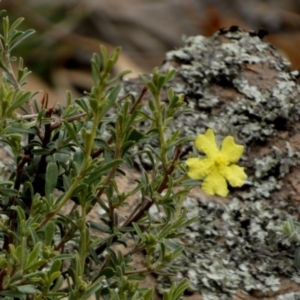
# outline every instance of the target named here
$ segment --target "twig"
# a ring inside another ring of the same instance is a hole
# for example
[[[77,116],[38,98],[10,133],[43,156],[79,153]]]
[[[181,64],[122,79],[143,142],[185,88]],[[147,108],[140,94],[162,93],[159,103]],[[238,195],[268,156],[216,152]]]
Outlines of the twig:
[[[140,94],[138,99],[134,104],[130,110],[130,112],[128,113],[132,114],[135,110],[137,106],[141,103],[145,95],[148,90],[148,87],[144,86]]]
[[[162,181],[160,185],[157,190],[158,193],[162,193],[162,192],[166,187],[168,183],[168,176],[173,173],[176,163],[179,159],[181,153],[181,149],[177,147],[175,156]],[[127,219],[122,226],[123,227],[127,227],[132,225],[132,223],[137,221],[143,216],[145,212],[149,210],[154,202],[155,201],[150,201],[131,219]]]
[[[143,274],[152,273],[153,271],[154,270],[150,270],[147,268],[142,268],[144,269],[139,269],[125,272],[125,274],[126,276],[136,274]]]
[[[144,207],[141,208],[140,211],[135,214],[131,213],[130,218],[129,218],[125,221],[121,227],[131,227],[133,222],[137,222],[151,207],[153,205],[154,201],[153,200],[147,202]],[[181,149],[177,147],[175,156],[169,168],[168,169],[160,186],[158,187],[157,192],[160,193],[167,187],[168,180],[168,176],[173,173],[174,170],[177,162],[179,159],[181,153]],[[102,253],[105,249],[106,246],[103,242],[95,251],[98,255]],[[114,237],[112,243],[118,239]],[[135,208],[134,213],[137,212]]]

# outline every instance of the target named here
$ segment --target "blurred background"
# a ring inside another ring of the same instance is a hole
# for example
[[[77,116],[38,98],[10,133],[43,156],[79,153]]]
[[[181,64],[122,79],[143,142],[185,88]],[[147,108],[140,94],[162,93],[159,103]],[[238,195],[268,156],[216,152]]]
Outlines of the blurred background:
[[[220,28],[238,25],[246,30],[263,28],[269,32],[265,40],[277,47],[282,54],[290,60],[293,69],[300,69],[300,0],[255,0],[249,1],[237,0],[98,0],[3,0],[0,4],[1,8],[6,10],[12,21],[19,17],[26,17],[21,26],[22,30],[33,28],[37,33],[30,37],[22,46],[15,50],[14,55],[24,57],[26,65],[33,71],[34,75],[30,79],[30,85],[34,85],[38,89],[46,89],[52,94],[52,98],[58,99],[61,103],[66,89],[71,90],[76,94],[80,94],[84,90],[89,90],[91,85],[90,70],[90,60],[93,52],[99,52],[99,45],[104,44],[110,52],[115,46],[122,46],[123,52],[116,68],[116,72],[128,69],[133,70],[132,77],[139,73],[148,73],[156,66],[160,66],[164,58],[166,52],[182,45],[182,36],[199,35],[210,36]]]

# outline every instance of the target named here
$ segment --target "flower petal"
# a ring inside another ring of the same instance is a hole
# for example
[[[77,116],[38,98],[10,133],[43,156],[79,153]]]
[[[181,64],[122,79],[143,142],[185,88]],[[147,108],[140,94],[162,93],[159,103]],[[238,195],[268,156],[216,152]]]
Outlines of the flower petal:
[[[220,173],[224,176],[231,186],[236,187],[240,187],[244,184],[245,180],[247,177],[246,173],[244,172],[244,168],[239,166],[235,164],[228,166],[224,166],[224,167],[220,169]]]
[[[193,179],[200,179],[206,176],[210,173],[214,164],[214,162],[212,159],[206,158],[198,159],[200,158],[190,158],[186,160],[186,165],[189,167],[188,176]]]
[[[218,155],[219,151],[219,150],[216,144],[215,137],[214,133],[212,129],[208,129],[205,134],[202,134],[198,135],[195,141],[195,145],[196,147],[199,151],[203,151],[208,157],[212,158]]]
[[[223,140],[221,150],[221,154],[225,156],[229,162],[236,163],[241,157],[244,150],[244,146],[235,144],[234,140],[232,136],[228,136]]]
[[[212,195],[216,194],[223,197],[227,196],[228,192],[227,184],[225,179],[218,171],[218,169],[215,169],[206,177],[202,185],[202,190],[206,193],[210,195]]]

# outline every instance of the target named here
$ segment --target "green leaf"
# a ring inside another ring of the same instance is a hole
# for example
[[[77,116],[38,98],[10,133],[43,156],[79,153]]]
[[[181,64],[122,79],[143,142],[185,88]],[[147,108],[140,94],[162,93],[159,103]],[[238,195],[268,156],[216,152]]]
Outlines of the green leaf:
[[[98,54],[96,53],[94,53],[91,60],[92,68],[92,74],[93,82],[95,86],[99,84],[100,72],[99,68],[100,66],[100,59]]]
[[[1,10],[0,13],[0,17],[6,13],[6,10]]]
[[[24,271],[29,269],[33,267],[31,266],[38,260],[41,250],[43,244],[41,243],[43,242],[38,242],[30,253],[29,253],[24,270]]]
[[[110,169],[119,165],[125,161],[121,159],[115,159],[108,163],[101,163],[104,164],[100,166],[95,169],[95,171],[91,172],[89,176],[85,179],[84,178],[84,183],[88,184],[86,185],[91,185],[91,184],[100,179],[101,175],[106,171]]]
[[[49,274],[51,274],[57,272],[61,270],[62,262],[61,260],[55,260],[52,264],[50,270],[49,269]]]
[[[16,210],[18,215],[19,221],[20,223],[22,220],[26,220],[26,216],[24,210],[19,206],[11,206],[12,211],[13,210]]]
[[[74,190],[72,196],[74,196],[78,194],[83,191],[88,189],[88,185],[86,183],[82,183],[78,185]]]
[[[15,298],[20,298],[24,296],[24,293],[17,290],[3,290],[5,291],[0,291],[0,295],[3,296]]]
[[[102,209],[106,211],[107,214],[109,211],[109,209],[105,202],[100,198],[98,196],[97,201],[99,205],[100,205]]]
[[[17,291],[27,294],[35,294],[37,291],[35,287],[33,286],[35,285],[28,284],[27,285],[23,285],[15,287],[19,290]]]
[[[33,129],[29,128],[24,128],[19,126],[15,126],[15,123],[14,125],[8,128],[7,129],[7,134],[16,134],[14,133],[21,134],[34,134],[37,132]]]
[[[77,164],[80,167],[81,166],[84,159],[84,152],[80,149],[78,149],[74,152],[73,159]]]
[[[98,230],[101,232],[107,233],[111,233],[112,232],[111,228],[110,228],[107,226],[102,225],[102,224],[94,222],[95,221],[90,221],[91,228]]]
[[[10,197],[18,195],[19,192],[17,190],[10,188],[1,187],[0,194],[6,196]]]
[[[91,95],[91,98],[89,100],[89,104],[91,109],[94,114],[96,114],[98,110],[98,100],[95,95],[93,99]],[[93,87],[92,90],[93,96],[94,94],[96,95],[98,94],[99,88],[97,87]]]
[[[48,262],[48,260],[44,259],[40,259],[42,260],[39,260],[33,263],[29,266],[27,266],[26,271],[30,270],[33,269],[31,270],[36,270],[41,267],[45,266]]]
[[[3,18],[3,35],[5,40],[9,40],[9,19],[7,16]]]
[[[58,278],[61,274],[61,272],[59,271],[55,271],[57,272],[52,272],[50,276],[49,280],[51,283]]]
[[[22,42],[27,38],[36,32],[34,31],[36,30],[30,29],[28,30],[27,30],[20,35],[15,43],[11,44],[10,48],[10,52],[11,51]]]
[[[71,185],[71,181],[70,177],[64,174],[63,177],[63,185],[64,191],[68,191]]]
[[[144,235],[143,234],[141,230],[137,224],[133,222],[132,224],[136,231],[136,232],[142,241],[145,241],[146,240]]]
[[[173,294],[173,298],[171,298],[175,300],[180,299],[180,298],[184,292],[190,285],[187,279],[186,278],[184,279],[177,285],[176,284],[177,283],[173,283],[173,285],[175,285],[175,290]]]
[[[105,276],[105,279],[108,279],[114,276],[116,272],[115,271],[114,269],[110,267],[108,267],[104,268],[103,270],[101,270],[100,274],[101,276]]]
[[[76,104],[82,108],[84,112],[89,113],[90,113],[89,108],[87,104],[86,100],[85,100],[81,98],[80,99],[76,99],[75,102]]]
[[[182,182],[182,186],[197,186],[201,185],[202,181],[203,180],[197,180],[189,179],[191,180],[186,180]]]
[[[18,271],[11,277],[10,282],[13,282],[19,280],[23,278],[23,272],[24,271],[20,270]]]
[[[69,135],[73,140],[75,142],[77,146],[82,147],[77,137],[77,133],[75,131],[73,127],[74,125],[69,123],[68,121],[63,120],[63,123]]]
[[[28,229],[31,235],[31,237],[33,241],[34,245],[35,244],[39,241],[39,238],[37,234],[37,231],[35,230],[31,227],[28,228]]]
[[[14,31],[16,31],[18,26],[24,21],[24,17],[20,17],[14,21],[9,28],[8,34],[11,35],[12,35]]]
[[[38,149],[32,149],[31,152],[33,155],[48,155],[52,152],[51,151],[50,149],[40,148]]]
[[[72,259],[73,257],[73,255],[71,254],[60,254],[62,255],[58,255],[52,258],[53,261],[57,260],[61,260]]]
[[[82,299],[85,300],[89,299],[91,296],[95,294],[98,290],[102,288],[102,280],[106,277],[102,276],[96,281],[88,288],[87,289]]]
[[[113,289],[109,289],[110,295],[110,300],[120,300],[119,296],[115,290]]]
[[[107,103],[102,110],[100,115],[100,119],[104,116],[115,103],[118,95],[120,92],[122,87],[121,85],[117,85],[111,90],[108,96],[108,101]]]
[[[11,181],[5,180],[7,181],[3,180],[5,181],[0,181],[0,186],[5,185],[11,185],[9,186],[13,185],[13,182]]]
[[[137,143],[138,142],[143,138],[145,137],[145,135],[139,131],[135,129],[133,129],[130,134],[128,138],[128,140],[131,140]]]
[[[168,224],[167,223],[159,233],[157,237],[159,239],[161,239],[165,237],[170,233],[174,226],[173,224],[169,223]]]
[[[152,300],[153,298],[154,289],[149,289],[144,293],[143,298],[143,300]]]
[[[29,102],[31,94],[31,92],[25,92],[20,90],[16,90],[14,98],[15,98],[13,102],[9,107],[7,111],[8,116],[9,115],[16,109],[21,107],[25,102]]]
[[[56,163],[51,162],[49,163],[48,163],[46,171],[45,184],[45,194],[48,199],[50,195],[54,190],[56,186],[58,178],[58,168]]]
[[[98,139],[96,136],[95,141],[96,145],[102,148],[107,151],[111,151],[110,150],[109,146],[107,142],[101,138],[98,137]],[[99,133],[100,135],[102,134],[100,133]]]
[[[45,244],[46,246],[50,246],[52,244],[55,232],[55,223],[52,221],[50,221],[46,224],[45,229]]]
[[[117,81],[118,81],[124,77],[126,75],[132,73],[132,71],[128,70],[124,70],[126,71],[123,71],[118,74],[110,80],[108,81],[108,85],[110,85]]]
[[[58,291],[62,286],[64,282],[64,278],[63,276],[59,276],[59,277],[56,281],[54,286],[52,287],[51,291],[54,292]]]
[[[45,272],[43,271],[34,271],[36,272],[31,272],[27,274],[23,274],[23,277],[28,279],[34,277],[40,277],[41,279],[45,277]]]

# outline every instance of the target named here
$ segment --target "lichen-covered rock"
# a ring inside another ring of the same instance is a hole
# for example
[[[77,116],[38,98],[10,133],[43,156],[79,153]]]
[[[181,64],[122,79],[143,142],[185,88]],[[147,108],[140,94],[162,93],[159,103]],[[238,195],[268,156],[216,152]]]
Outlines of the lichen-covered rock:
[[[161,278],[161,288],[170,281],[186,277],[190,278],[192,291],[199,291],[205,299],[232,299],[237,290],[255,296],[254,299],[275,299],[279,294],[282,299],[291,299],[283,293],[300,290],[300,286],[291,290],[283,290],[281,283],[284,278],[300,283],[299,271],[294,267],[293,260],[295,248],[279,231],[282,222],[290,218],[298,218],[300,194],[300,169],[299,165],[300,159],[300,88],[297,82],[298,73],[290,71],[288,62],[271,46],[260,39],[258,34],[243,31],[235,27],[220,31],[210,38],[206,38],[199,36],[186,38],[183,48],[168,52],[162,70],[173,68],[177,69],[177,75],[171,84],[176,92],[185,94],[187,105],[194,109],[194,113],[180,117],[173,124],[174,128],[181,128],[183,135],[196,135],[204,132],[208,128],[213,128],[216,134],[221,140],[228,135],[234,136],[237,143],[245,145],[246,150],[241,163],[249,176],[243,188],[233,190],[225,201],[217,197],[209,197],[197,190],[186,202],[191,215],[199,215],[199,221],[187,229],[186,236],[182,241],[187,254],[186,258],[176,261],[181,270],[170,279]],[[134,90],[136,82],[131,81],[126,84],[126,90]],[[186,152],[191,149],[191,145],[186,145]]]

